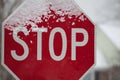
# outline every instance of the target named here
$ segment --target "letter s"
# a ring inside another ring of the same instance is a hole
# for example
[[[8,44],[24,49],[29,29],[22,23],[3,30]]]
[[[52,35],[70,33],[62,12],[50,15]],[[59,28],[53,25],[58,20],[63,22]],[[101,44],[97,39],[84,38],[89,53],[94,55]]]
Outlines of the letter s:
[[[14,29],[13,32],[13,39],[19,44],[23,47],[24,51],[23,55],[19,56],[19,54],[18,56],[15,50],[11,50],[11,54],[14,59],[18,61],[20,61],[24,60],[28,57],[29,51],[29,49],[26,43],[17,36],[18,33],[21,32],[23,32],[26,36],[28,33],[28,32],[26,28],[24,27],[18,27]]]

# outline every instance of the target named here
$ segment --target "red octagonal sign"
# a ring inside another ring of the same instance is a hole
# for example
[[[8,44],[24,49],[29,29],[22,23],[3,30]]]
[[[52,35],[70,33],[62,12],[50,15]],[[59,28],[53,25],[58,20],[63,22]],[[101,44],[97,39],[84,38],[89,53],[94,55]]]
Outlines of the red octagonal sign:
[[[77,5],[74,1],[75,0],[26,0],[3,24],[2,31],[2,42],[2,65],[14,76],[16,80],[77,80],[81,78],[88,70],[94,63],[94,26],[90,21],[81,11]]]

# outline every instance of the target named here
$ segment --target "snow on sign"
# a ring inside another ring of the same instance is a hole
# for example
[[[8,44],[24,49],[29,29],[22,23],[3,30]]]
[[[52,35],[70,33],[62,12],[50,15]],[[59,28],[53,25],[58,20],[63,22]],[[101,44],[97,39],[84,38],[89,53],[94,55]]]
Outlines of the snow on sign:
[[[77,5],[74,1],[75,0],[26,0],[3,24],[2,31],[2,42],[2,65],[14,76],[16,80],[77,80],[81,78],[88,70],[94,63],[94,26],[86,16],[81,11]]]

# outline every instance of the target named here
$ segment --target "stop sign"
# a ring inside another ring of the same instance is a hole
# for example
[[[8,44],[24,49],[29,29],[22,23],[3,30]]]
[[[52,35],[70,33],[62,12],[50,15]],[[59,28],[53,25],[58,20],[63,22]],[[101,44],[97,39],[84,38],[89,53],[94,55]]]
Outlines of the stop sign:
[[[2,31],[2,44],[2,65],[14,76],[16,80],[77,80],[83,76],[94,63],[94,26],[86,16],[79,8],[76,3],[72,0],[27,0],[3,23]]]

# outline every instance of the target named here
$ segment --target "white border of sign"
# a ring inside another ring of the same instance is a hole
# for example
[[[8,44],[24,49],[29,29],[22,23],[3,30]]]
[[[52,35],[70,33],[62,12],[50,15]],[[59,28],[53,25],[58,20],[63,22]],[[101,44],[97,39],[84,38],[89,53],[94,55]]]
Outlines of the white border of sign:
[[[12,13],[2,24],[2,42],[1,40],[2,44],[2,45],[1,49],[2,47],[1,51],[1,55],[2,55],[1,57],[2,61],[1,59],[2,63],[1,63],[4,68],[17,80],[21,80],[17,77],[17,75],[12,72],[7,66],[8,65],[4,64],[4,53],[3,55],[4,51],[4,24],[11,16],[12,18],[12,14],[13,16],[19,9],[20,8],[25,4],[25,2],[29,1],[30,0],[26,0]],[[87,72],[83,73],[85,74],[78,80],[82,80],[89,71],[93,70],[94,65],[95,67],[96,59],[95,61],[96,54],[95,56],[96,48],[96,44],[95,46],[96,42],[96,39],[94,42],[94,64],[89,68]],[[87,17],[94,25],[94,40],[96,37],[96,30],[95,25],[91,19],[87,16]],[[77,5],[75,6],[80,8],[83,13],[85,11],[83,10],[79,7],[79,4],[75,1],[77,0],[72,1]],[[86,15],[85,12],[84,15]]]
[[[1,52],[2,50],[1,55],[2,55],[1,57],[2,61],[1,59],[2,63],[1,63],[6,70],[11,74],[12,74],[12,76],[17,80],[21,80],[8,68],[6,64],[4,64],[4,26],[3,24],[2,26],[2,48]],[[2,23],[4,24],[4,22]]]
[[[91,20],[89,16],[86,15],[86,14],[83,9],[80,8],[79,3],[76,2],[81,0],[74,0],[76,4],[77,8],[78,6],[84,14],[86,16],[87,16],[87,17],[94,26],[94,63],[88,70],[88,72],[87,70],[79,80],[83,80],[83,78],[88,74],[86,73],[93,72],[94,72],[94,71],[93,67],[94,68],[96,64],[96,35],[97,31],[96,33],[96,27],[95,23]],[[94,73],[93,75],[92,78],[93,76],[92,80],[94,80]],[[93,71],[92,72],[92,70],[93,70]]]
[[[21,80],[17,77],[17,75],[12,72],[7,66],[8,65],[4,64],[4,24],[8,19],[9,21],[9,17],[10,19],[19,9],[20,8],[24,5],[27,0],[25,0],[24,2],[23,0],[23,4],[22,2],[19,7],[9,16],[8,16],[7,20],[6,18],[2,24],[2,39],[1,44],[2,42],[2,46],[1,49],[2,47],[1,52],[1,63],[4,68],[17,80]]]

